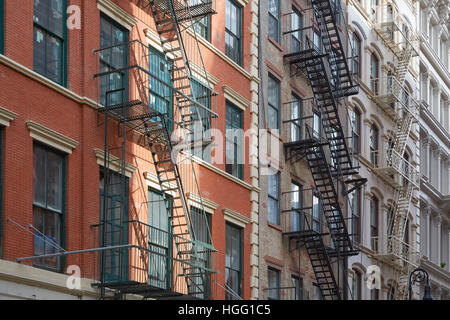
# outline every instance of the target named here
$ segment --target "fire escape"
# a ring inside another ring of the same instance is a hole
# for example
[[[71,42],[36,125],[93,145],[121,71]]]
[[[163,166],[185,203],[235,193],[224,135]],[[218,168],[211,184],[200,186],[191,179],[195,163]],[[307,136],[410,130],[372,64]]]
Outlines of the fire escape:
[[[192,159],[193,146],[200,150],[212,142],[207,130],[214,126],[217,115],[215,111],[216,94],[211,88],[201,54],[194,25],[201,19],[215,13],[214,3],[210,0],[141,0],[139,4],[140,10],[152,11],[163,52],[156,52],[147,45],[135,40],[96,50],[98,65],[98,70],[94,77],[98,80],[99,96],[98,125],[103,125],[105,136],[103,169],[101,174],[102,180],[101,219],[98,227],[100,247],[111,247],[100,254],[100,280],[94,285],[101,288],[102,298],[121,298],[126,294],[133,294],[148,298],[165,299],[186,297],[204,299],[213,298],[216,251],[213,246],[207,216],[204,210],[200,191]],[[132,214],[128,193],[130,188],[126,170],[132,160],[131,141],[134,150],[145,149],[150,151],[154,169],[154,175],[160,188],[160,197],[144,202],[142,208],[149,208],[148,215],[158,214],[150,212],[155,205],[162,206],[167,212],[167,224],[155,225],[147,221],[147,212],[140,212],[138,207]],[[196,207],[195,217],[189,201],[192,195],[201,200],[200,208]],[[200,236],[197,224],[201,219],[206,227]]]
[[[414,191],[419,189],[420,178],[418,170],[411,164],[405,156],[407,142],[414,123],[418,123],[419,104],[414,98],[412,93],[405,84],[405,80],[412,58],[417,55],[414,43],[416,41],[406,25],[398,14],[394,4],[385,4],[377,8],[374,24],[376,33],[388,49],[392,52],[394,65],[385,77],[371,80],[374,91],[373,101],[394,121],[394,134],[391,138],[384,153],[375,155],[376,165],[373,171],[395,190],[394,203],[390,208],[387,237],[377,237],[374,241],[378,257],[398,270],[398,285],[395,295],[396,299],[405,299],[407,292],[407,277],[418,264],[418,253],[413,250],[404,239],[407,225],[407,219]]]
[[[357,94],[359,89],[355,75],[352,70],[354,56],[347,58],[346,53],[350,47],[344,46],[348,40],[348,34],[340,1],[312,0],[310,9],[302,11],[304,24],[312,21],[311,25],[294,25],[292,15],[299,14],[294,12],[288,16],[288,25],[284,33],[290,48],[284,58],[285,62],[291,65],[291,76],[302,74],[306,76],[312,89],[314,98],[303,100],[302,112],[294,111],[293,103],[286,103],[293,108],[284,124],[288,127],[290,139],[285,144],[286,158],[294,163],[306,158],[316,187],[311,191],[297,191],[298,195],[287,193],[291,197],[303,198],[302,205],[291,204],[285,212],[290,213],[290,222],[284,233],[291,241],[305,246],[323,299],[338,300],[343,298],[339,285],[339,273],[336,277],[335,263],[339,266],[339,259],[358,254],[347,228],[347,219],[344,215],[344,209],[339,196],[346,196],[368,180],[351,176],[358,173],[359,166],[357,154],[349,148],[349,141],[353,147],[352,137],[346,137],[341,114],[343,110],[347,111],[346,97]],[[326,220],[326,229],[321,222],[321,216]],[[350,202],[348,211],[352,212]]]

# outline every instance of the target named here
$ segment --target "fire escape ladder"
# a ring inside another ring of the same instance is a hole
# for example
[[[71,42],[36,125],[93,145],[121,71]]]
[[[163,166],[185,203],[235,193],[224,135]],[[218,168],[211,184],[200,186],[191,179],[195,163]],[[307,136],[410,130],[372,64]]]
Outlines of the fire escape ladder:
[[[322,296],[324,299],[333,300],[341,300],[340,292],[334,274],[328,253],[322,237],[321,235],[314,234],[310,234],[303,237],[305,245],[315,276],[318,285]]]
[[[350,71],[346,55],[345,53],[347,49],[343,45],[341,37],[342,30],[337,25],[342,21],[344,21],[340,27],[346,30],[346,26],[340,1],[320,0],[311,0],[316,20],[317,21],[325,51],[328,55],[328,62],[331,70],[332,76],[334,80],[332,86],[334,90],[334,95],[338,98],[353,95],[358,93],[358,86],[355,82],[355,79]]]

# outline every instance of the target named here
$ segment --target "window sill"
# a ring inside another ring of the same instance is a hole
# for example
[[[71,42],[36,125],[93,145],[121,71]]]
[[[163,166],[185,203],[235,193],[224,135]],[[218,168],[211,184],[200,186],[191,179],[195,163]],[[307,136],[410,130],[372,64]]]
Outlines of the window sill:
[[[269,42],[273,44],[280,52],[284,52],[284,48],[274,39],[268,35],[268,38]]]

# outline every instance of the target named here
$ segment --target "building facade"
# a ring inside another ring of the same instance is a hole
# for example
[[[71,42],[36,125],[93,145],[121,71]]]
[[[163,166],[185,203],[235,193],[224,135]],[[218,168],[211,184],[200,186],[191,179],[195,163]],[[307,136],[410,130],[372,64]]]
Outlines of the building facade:
[[[420,242],[420,207],[418,169],[420,164],[419,143],[419,106],[417,94],[419,86],[418,44],[416,18],[418,14],[417,1],[348,1],[348,18],[349,28],[358,59],[358,65],[361,91],[358,95],[350,98],[350,117],[360,141],[360,174],[368,179],[367,184],[353,193],[353,201],[358,219],[354,222],[352,231],[361,251],[359,255],[351,258],[349,262],[349,283],[353,299],[403,299],[407,297],[407,279],[411,271],[419,265],[418,254]],[[381,276],[372,284],[373,271]]]
[[[450,288],[449,247],[450,236],[449,219],[450,208],[449,203],[450,184],[449,139],[449,93],[450,77],[449,69],[449,1],[421,1],[418,5],[419,14],[418,19],[420,43],[420,89],[419,93],[421,105],[420,122],[421,164],[420,168],[421,176],[420,208],[421,228],[420,248],[421,266],[429,273],[433,299],[442,300],[448,300]]]
[[[0,297],[10,299],[48,299],[149,298],[191,296],[214,299],[249,299],[258,297],[258,138],[258,0],[193,1],[187,6],[184,1],[70,0],[46,1],[28,1],[18,6],[14,0],[0,0],[0,161],[0,249]],[[194,120],[199,121],[202,134],[217,127],[214,136],[194,148],[189,141],[175,156],[170,153],[185,141],[173,139],[178,131],[184,140],[192,128]],[[229,129],[241,129],[245,134],[229,137],[225,132]],[[81,276],[80,286],[70,275]],[[254,161],[232,161],[240,158]]]
[[[346,192],[356,184],[365,182],[358,176],[350,177],[358,172],[352,148],[353,140],[347,138],[348,122],[346,97],[357,93],[351,56],[347,54],[348,39],[344,15],[345,9],[339,1],[280,1],[274,0],[260,5],[260,80],[260,128],[267,130],[267,135],[260,137],[260,159],[269,159],[260,166],[260,240],[259,273],[260,299],[305,300],[346,299],[346,259],[355,254],[348,228],[348,211],[352,217]],[[263,149],[262,145],[267,145],[267,155]]]

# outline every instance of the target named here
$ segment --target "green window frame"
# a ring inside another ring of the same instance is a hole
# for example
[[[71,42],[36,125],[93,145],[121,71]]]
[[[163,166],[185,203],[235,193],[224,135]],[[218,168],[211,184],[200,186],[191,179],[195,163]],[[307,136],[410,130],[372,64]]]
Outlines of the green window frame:
[[[280,129],[280,106],[281,92],[280,81],[270,74],[269,73],[268,80],[268,129]]]
[[[238,5],[235,1],[231,0],[226,0],[226,7],[225,11],[226,15],[225,24],[225,54],[240,66],[242,63],[242,7]]]
[[[280,172],[268,176],[268,222],[278,225],[280,225]]]
[[[226,246],[225,269],[225,282],[226,286],[232,290],[236,295],[242,296],[242,277],[243,257],[242,238],[242,234],[243,230],[241,228],[229,223],[226,223]],[[237,298],[227,290],[225,300],[236,300]]]
[[[100,100],[102,105],[113,105],[123,103],[127,101],[129,92],[128,71],[123,71],[113,72],[115,70],[120,70],[128,65],[128,43],[129,31],[105,14],[100,13],[100,46],[103,50],[99,60],[100,72],[112,72],[100,77]],[[121,90],[109,93],[108,91]]]
[[[33,147],[33,226],[41,233],[36,233],[33,239],[33,251],[36,256],[55,253],[59,252],[57,246],[65,248],[65,222],[66,200],[66,167],[67,155],[59,151],[38,142],[34,142]],[[53,257],[51,258],[41,258],[33,261],[33,266],[62,273],[64,262],[62,257]]]
[[[163,289],[170,289],[172,281],[172,265],[171,261],[172,255],[172,231],[170,222],[170,218],[172,215],[172,209],[168,210],[162,193],[153,189],[148,189],[148,223],[151,228],[149,235],[149,247],[150,251],[149,256],[149,280],[151,285]],[[169,204],[169,208],[172,208],[172,200],[168,197]]]
[[[99,212],[100,216],[99,220],[102,226],[105,230],[100,229],[100,246],[106,246],[121,245],[128,244],[128,218],[128,178],[123,176],[119,173],[110,171],[109,176],[111,188],[108,193],[104,191],[104,176],[105,168],[101,167],[100,171],[99,192]],[[128,280],[128,248],[109,250],[101,253],[100,260],[101,279],[107,282],[124,281]],[[109,213],[105,212],[105,221],[103,221],[104,196],[108,202],[108,207],[114,209]],[[123,183],[122,179],[125,179],[125,195],[123,195]],[[121,207],[125,210],[116,209]]]
[[[268,11],[269,15],[268,32],[270,37],[278,43],[280,43],[280,10],[281,12],[280,4],[280,0],[269,0],[268,3]]]
[[[193,105],[191,108],[191,114],[193,114],[190,121],[194,121],[201,118],[202,125],[201,132],[202,143],[211,140],[211,134],[210,130],[212,126],[212,114],[206,110],[198,106]],[[211,104],[212,90],[206,86],[201,82],[195,79],[191,79],[191,86],[195,97],[197,102],[207,109],[211,110]],[[198,147],[195,143],[192,147],[192,154],[193,154],[205,161],[210,162],[211,158],[211,152],[212,144],[202,145],[200,151],[200,144]],[[192,134],[192,141],[201,137],[195,137],[195,131]]]
[[[244,141],[243,132],[243,114],[242,110],[234,105],[228,101],[226,101],[226,162],[225,160],[226,167],[226,172],[242,180],[243,178],[243,162],[244,154],[243,145]]]
[[[3,54],[4,52],[4,45],[5,37],[4,33],[5,27],[5,11],[4,13],[5,8],[4,4],[4,0],[0,0],[0,54]]]
[[[34,71],[65,87],[67,86],[67,27],[66,23],[67,19],[67,0],[45,1],[34,0],[33,20],[34,24],[33,31],[34,36],[33,49],[33,67]],[[56,4],[55,8],[52,4]]]

